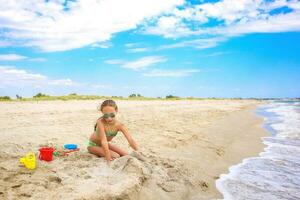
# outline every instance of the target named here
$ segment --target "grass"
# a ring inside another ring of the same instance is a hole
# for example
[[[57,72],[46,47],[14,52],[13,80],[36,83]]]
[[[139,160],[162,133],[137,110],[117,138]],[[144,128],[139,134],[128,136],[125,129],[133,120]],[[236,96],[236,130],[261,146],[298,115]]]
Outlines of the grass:
[[[32,97],[28,98],[23,98],[18,96],[18,98],[16,99],[11,99],[10,97],[6,96],[0,96],[0,101],[13,101],[11,102],[18,101],[48,101],[61,100],[65,101],[72,100],[92,100],[103,99],[124,100],[175,100],[222,100],[226,99],[239,100],[245,99],[260,100],[270,100],[268,99],[247,98],[213,98],[215,97],[210,98],[206,98],[188,97],[184,98],[176,96],[169,95],[165,97],[155,97],[157,98],[151,97],[135,96],[131,97],[113,96],[109,96],[89,95],[78,95],[74,93],[68,95],[58,96],[52,96],[39,93],[38,94]],[[275,100],[277,99],[272,99]]]
[[[152,97],[145,97],[141,96],[131,97],[113,96],[109,96],[89,95],[81,95],[73,94],[60,96],[56,96],[44,95],[39,93],[39,94],[33,97],[25,98],[20,97],[17,99],[12,99],[8,97],[1,97],[0,95],[0,101],[48,101],[61,100],[65,101],[72,100],[90,100],[105,99],[124,100],[203,100],[208,98],[200,98],[190,97],[184,98],[173,96],[168,96],[167,98],[157,97],[156,98]]]
[[[65,101],[72,100],[91,100],[104,99],[123,100],[182,100],[186,99],[195,100],[200,100],[200,98],[181,98],[177,97],[171,98],[163,98],[145,97],[124,97],[110,96],[106,96],[88,95],[68,95],[64,96],[50,96],[40,97],[24,98],[16,100],[10,100],[13,101],[42,101],[61,100]]]

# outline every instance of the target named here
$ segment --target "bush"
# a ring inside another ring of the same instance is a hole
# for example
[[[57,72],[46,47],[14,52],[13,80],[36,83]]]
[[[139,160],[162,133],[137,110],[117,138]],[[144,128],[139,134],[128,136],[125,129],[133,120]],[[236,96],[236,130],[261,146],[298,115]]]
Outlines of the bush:
[[[111,96],[111,98],[118,98],[122,99],[124,97],[120,96]]]
[[[128,96],[130,97],[129,98],[142,97],[144,97],[142,95],[138,94],[132,94]]]
[[[0,101],[5,101],[10,100],[12,99],[8,96],[0,96]]]
[[[130,98],[136,97],[136,94],[133,94],[129,95],[129,99]]]
[[[166,99],[171,98],[180,98],[178,96],[168,95],[167,94]]]
[[[39,93],[34,96],[32,97],[35,98],[48,97],[50,96],[45,94]]]

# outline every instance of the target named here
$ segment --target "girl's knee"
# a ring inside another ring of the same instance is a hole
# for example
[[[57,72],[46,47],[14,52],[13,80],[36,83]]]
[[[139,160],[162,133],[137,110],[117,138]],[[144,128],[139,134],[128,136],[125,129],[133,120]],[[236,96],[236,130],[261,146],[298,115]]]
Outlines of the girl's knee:
[[[91,148],[93,147],[87,147],[87,151],[92,154],[95,154],[95,151]]]
[[[92,154],[97,155],[99,157],[103,157],[104,155],[104,154],[101,149],[99,149],[96,147],[88,147],[88,152]]]
[[[90,147],[87,147],[87,150],[90,154],[91,152]]]

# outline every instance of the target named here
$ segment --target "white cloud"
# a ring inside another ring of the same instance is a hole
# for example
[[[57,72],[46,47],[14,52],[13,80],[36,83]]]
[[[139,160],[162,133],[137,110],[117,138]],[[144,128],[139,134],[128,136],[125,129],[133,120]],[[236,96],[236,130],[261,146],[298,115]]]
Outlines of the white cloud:
[[[126,48],[127,48],[126,52],[130,53],[134,53],[145,52],[153,50],[153,48],[145,47],[146,46],[142,43],[128,43],[124,45],[125,47]]]
[[[240,22],[225,28],[219,28],[217,31],[223,34],[230,35],[248,34],[251,33],[266,33],[283,32],[296,31],[300,31],[300,12],[293,12],[295,13],[282,14],[268,17],[268,19],[258,19],[247,22]]]
[[[128,43],[123,46],[130,48],[136,47],[141,44],[139,43]]]
[[[158,35],[161,35],[167,38],[175,38],[191,36],[198,39],[190,39],[186,41],[182,41],[160,47],[159,49],[174,48],[189,46],[201,49],[215,47],[221,42],[232,37],[239,36],[243,34],[260,33],[288,32],[293,31],[300,31],[300,1],[296,0],[276,0],[272,1],[256,0],[224,0],[214,3],[205,3],[194,5],[186,4],[183,8],[179,9],[175,8],[170,12],[158,17],[154,20],[153,19],[140,30],[142,33]],[[277,12],[270,13],[276,9],[282,8],[287,6],[290,10],[287,13]],[[207,25],[206,23],[212,20],[214,20],[213,24]],[[208,38],[206,39],[199,39],[200,36],[202,38]],[[226,38],[220,40],[218,38]]]
[[[8,87],[18,87],[27,86],[38,87],[51,85],[62,86],[70,86],[78,84],[76,83],[70,79],[52,79],[44,75],[36,73],[31,73],[27,71],[22,69],[18,69],[13,66],[0,66],[0,85]]]
[[[148,51],[151,49],[149,48],[134,48],[130,49],[127,49],[127,52],[131,53],[144,52]]]
[[[57,80],[53,80],[49,82],[49,85],[66,86],[71,86],[76,85],[76,83],[70,79],[59,79]]]
[[[35,0],[21,1],[3,0],[0,5],[0,28],[4,30],[0,34],[1,39],[16,45],[25,46],[36,47],[44,51],[62,51],[81,47],[107,41],[116,33],[129,30],[134,29],[145,20],[161,14],[167,11],[172,10],[175,6],[183,4],[184,0],[170,0],[166,1],[154,0],[101,0],[89,0],[67,1],[67,7],[63,6],[65,1],[53,1]]]
[[[0,54],[0,61],[14,61],[26,59],[28,57],[20,55],[16,54]]]
[[[37,62],[43,62],[47,60],[44,58],[30,58],[22,55],[14,54],[0,54],[0,61],[12,61],[25,60]]]
[[[104,42],[100,43],[95,43],[90,46],[94,48],[99,48],[106,49],[112,47],[112,44],[108,42]]]
[[[188,20],[192,20],[196,21],[200,23],[204,23],[208,22],[208,18],[201,12],[198,11],[200,10],[193,8],[195,7],[185,7],[184,9],[180,9],[176,8],[172,11],[172,14],[175,14],[173,15],[182,19]]]
[[[136,71],[145,69],[157,63],[166,62],[167,60],[168,59],[162,56],[145,56],[147,57],[142,57],[138,59],[132,61],[128,61],[116,59],[110,60],[106,60],[105,63],[110,64],[118,64],[122,66],[120,67],[131,69]]]
[[[145,34],[162,35],[166,38],[174,38],[186,36],[195,35],[200,32],[196,31],[198,32],[191,31],[189,27],[182,22],[180,18],[176,17],[169,16],[167,17],[163,16],[158,19],[156,26],[146,26],[142,32]]]
[[[46,81],[47,77],[40,74],[38,74],[30,73],[24,70],[18,69],[14,68],[16,67],[8,66],[0,66],[0,81],[1,85],[11,85],[15,86],[22,85],[33,84],[42,82]]]
[[[257,10],[259,7],[263,2],[263,0],[237,0],[239,1],[233,0],[225,0],[215,3],[207,3],[196,6],[196,10],[197,9],[207,17],[214,18],[216,18],[220,20],[225,20],[225,24],[230,24],[236,20],[246,16],[250,18],[259,15],[259,11]]]
[[[156,69],[149,72],[143,74],[144,76],[153,77],[180,77],[189,76],[193,74],[193,73],[197,73],[201,71],[200,70],[194,69],[189,69],[173,70],[160,70]]]
[[[219,56],[227,54],[230,54],[230,52],[213,52],[209,54],[202,55],[199,57],[212,57]]]
[[[47,60],[44,58],[32,58],[28,60],[30,61],[39,62],[43,62]]]
[[[174,39],[192,36],[187,42],[177,42],[169,47],[174,48],[196,44],[195,48],[212,48],[219,44],[198,38],[228,38],[238,36],[242,34],[296,31],[300,30],[299,18],[300,4],[299,0],[275,0],[271,1],[257,0],[223,0],[212,3],[202,3],[205,1],[199,1],[200,4],[195,5],[183,0],[170,0],[166,1],[152,0],[89,0],[67,1],[67,6],[64,6],[65,1],[58,0],[54,1],[34,0],[23,1],[3,0],[0,5],[0,46],[12,46],[10,45],[35,47],[45,51],[61,51],[83,47],[89,45],[94,48],[111,48],[109,41],[114,34],[138,28],[137,33],[152,34]],[[142,52],[148,50],[138,47],[136,43],[127,43],[128,52]],[[275,9],[281,8],[284,6],[291,8],[290,13],[270,13]],[[207,23],[213,19],[213,23]]]
[[[141,70],[146,68],[157,63],[166,62],[167,60],[167,58],[160,56],[146,56],[148,57],[143,57],[136,60],[123,63],[122,67],[127,68],[134,70]]]
[[[214,47],[218,45],[218,44],[227,40],[227,38],[223,37],[213,37],[211,38],[203,38],[199,39],[189,40],[184,41],[171,44],[165,45],[160,46],[158,49],[165,49],[178,48],[190,46],[191,47],[199,49],[205,49]]]

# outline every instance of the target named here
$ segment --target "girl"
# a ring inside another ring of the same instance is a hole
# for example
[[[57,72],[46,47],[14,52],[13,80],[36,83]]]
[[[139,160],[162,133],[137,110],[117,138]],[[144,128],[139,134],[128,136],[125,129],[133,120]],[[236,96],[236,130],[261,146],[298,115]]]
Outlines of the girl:
[[[103,114],[97,121],[94,128],[94,132],[90,135],[89,143],[87,148],[89,152],[96,155],[100,157],[105,157],[108,162],[120,156],[124,156],[128,154],[126,151],[110,143],[109,143],[117,134],[119,130],[123,133],[131,147],[135,150],[138,150],[137,145],[129,133],[126,127],[120,122],[116,120],[116,116],[118,109],[117,105],[116,105],[115,101],[111,100],[105,100],[101,105],[99,109]]]

